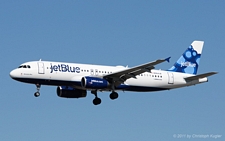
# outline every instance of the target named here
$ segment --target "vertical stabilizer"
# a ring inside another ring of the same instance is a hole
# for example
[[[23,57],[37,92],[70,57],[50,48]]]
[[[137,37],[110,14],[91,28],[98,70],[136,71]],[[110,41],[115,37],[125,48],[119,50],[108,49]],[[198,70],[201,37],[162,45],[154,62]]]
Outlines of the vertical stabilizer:
[[[182,55],[176,62],[168,71],[180,72],[184,73],[193,74],[195,74],[196,76],[198,68],[199,67],[200,59],[203,47],[204,42],[202,41],[194,41]]]

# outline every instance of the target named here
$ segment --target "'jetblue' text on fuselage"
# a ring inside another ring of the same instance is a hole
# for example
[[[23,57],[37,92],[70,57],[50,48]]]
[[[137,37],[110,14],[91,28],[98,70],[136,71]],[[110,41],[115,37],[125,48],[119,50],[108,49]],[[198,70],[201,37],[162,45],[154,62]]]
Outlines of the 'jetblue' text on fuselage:
[[[52,73],[55,71],[56,73],[57,71],[60,72],[67,72],[76,73],[80,73],[80,68],[78,67],[74,67],[64,64],[53,65],[51,64],[50,70],[51,69],[50,73]]]

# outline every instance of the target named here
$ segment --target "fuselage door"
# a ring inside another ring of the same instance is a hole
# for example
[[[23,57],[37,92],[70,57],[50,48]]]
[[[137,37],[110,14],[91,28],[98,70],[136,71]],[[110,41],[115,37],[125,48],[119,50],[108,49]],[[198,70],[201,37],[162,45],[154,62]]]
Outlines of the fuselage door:
[[[45,73],[44,68],[44,63],[42,62],[38,62],[38,73],[40,74],[44,74]]]
[[[174,84],[174,77],[173,73],[169,72],[167,72],[168,74],[168,84]]]

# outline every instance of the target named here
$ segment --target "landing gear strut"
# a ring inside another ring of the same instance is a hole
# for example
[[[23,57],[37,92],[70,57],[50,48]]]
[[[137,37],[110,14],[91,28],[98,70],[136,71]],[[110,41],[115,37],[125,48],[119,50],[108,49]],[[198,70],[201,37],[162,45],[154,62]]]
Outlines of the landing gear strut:
[[[40,95],[40,91],[39,93],[41,85],[40,84],[36,84],[37,90],[38,91],[34,93],[35,98],[36,97],[39,97]]]
[[[97,97],[97,90],[92,90],[91,93],[95,95],[95,98],[93,100],[93,104],[95,105],[99,105],[101,103],[101,99]]]
[[[112,86],[112,92],[109,96],[111,100],[112,99],[113,100],[118,98],[118,94],[119,93],[115,92],[115,86],[113,82],[111,88]]]

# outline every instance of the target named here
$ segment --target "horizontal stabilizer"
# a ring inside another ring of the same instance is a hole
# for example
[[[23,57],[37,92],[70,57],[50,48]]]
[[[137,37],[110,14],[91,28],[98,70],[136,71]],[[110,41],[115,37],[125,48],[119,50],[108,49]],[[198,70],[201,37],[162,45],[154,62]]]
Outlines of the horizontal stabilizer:
[[[218,73],[216,72],[210,72],[202,74],[201,74],[189,77],[183,79],[187,80],[185,81],[197,80],[198,79],[207,77]]]

